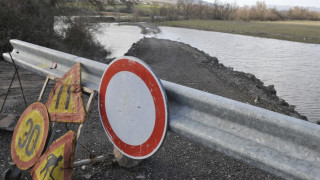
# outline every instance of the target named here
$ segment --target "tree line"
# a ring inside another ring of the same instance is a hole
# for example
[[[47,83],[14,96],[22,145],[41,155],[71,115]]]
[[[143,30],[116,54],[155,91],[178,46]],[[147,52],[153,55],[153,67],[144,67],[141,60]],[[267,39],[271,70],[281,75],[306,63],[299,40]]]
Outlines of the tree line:
[[[17,39],[66,52],[91,59],[96,58],[100,59],[106,57],[109,52],[93,38],[92,32],[96,29],[98,25],[88,21],[86,14],[95,14],[95,12],[91,12],[87,9],[75,7],[70,7],[64,6],[65,0],[0,0],[0,61],[2,58],[2,53],[11,51],[12,48],[9,42],[10,39]],[[55,30],[55,24],[60,20],[65,26],[61,29],[62,33],[58,34]],[[78,19],[71,18],[76,15],[81,15]],[[88,2],[86,6],[90,6]]]
[[[275,8],[268,8],[264,1],[257,1],[255,5],[251,6],[246,6],[240,7],[235,3],[221,3],[217,0],[212,4],[205,4],[200,0],[196,5],[193,0],[178,0],[176,6],[170,5],[166,5],[160,6],[156,4],[153,4],[154,8],[152,8],[152,14],[160,17],[165,18],[165,20],[194,19],[217,20],[241,20],[245,21],[256,20],[264,21],[266,20],[270,21],[283,20],[312,20],[316,21],[320,20],[320,12],[311,11],[307,8],[301,7],[295,7],[288,10],[278,10]],[[134,13],[141,16],[146,15],[145,13],[138,9],[136,9]]]

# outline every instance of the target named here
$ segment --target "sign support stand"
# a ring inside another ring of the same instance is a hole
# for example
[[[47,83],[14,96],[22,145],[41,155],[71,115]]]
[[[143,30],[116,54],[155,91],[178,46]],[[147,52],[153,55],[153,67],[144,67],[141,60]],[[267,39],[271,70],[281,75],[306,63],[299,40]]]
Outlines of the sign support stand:
[[[86,87],[81,87],[81,89],[84,93],[85,94],[89,96],[89,97],[88,101],[86,105],[86,109],[85,109],[87,113],[86,115],[86,119],[88,119],[91,113],[93,103],[97,94],[95,90],[90,89]],[[4,174],[4,178],[5,180],[10,179],[20,179],[22,171],[22,170],[17,167],[13,162],[9,162],[10,166],[10,168],[6,170]],[[86,126],[85,122],[80,124],[77,131],[75,152],[77,152],[80,142],[83,136],[83,130],[84,132]],[[49,75],[46,79],[43,86],[39,96],[36,102],[40,102],[42,99],[47,86],[48,86],[50,80],[57,81],[59,80],[59,78]],[[47,149],[52,143],[54,138],[57,125],[56,122],[52,122],[50,136],[45,149]],[[81,163],[85,163],[98,162],[108,159],[106,156],[100,156],[96,159],[98,160],[93,160],[89,162],[86,160],[81,161]]]
[[[83,87],[82,90],[86,93],[90,94],[86,107],[86,109],[85,109],[87,114],[86,115],[86,119],[88,119],[91,113],[92,106],[94,102],[96,95],[96,91],[93,90],[85,87]],[[76,139],[77,143],[76,145],[75,152],[77,152],[79,145],[80,142],[82,138],[83,134],[83,130],[85,129],[86,125],[85,121],[84,123],[79,126]]]
[[[86,87],[81,87],[82,91],[86,94],[90,96],[89,97],[86,107],[86,113],[87,111],[86,118],[87,119],[88,119],[91,113],[92,106],[94,102],[96,94],[96,91],[88,88]],[[48,75],[44,83],[43,87],[40,93],[38,100],[40,102],[42,98],[46,88],[50,80],[57,81],[59,80],[59,78],[52,76]],[[80,124],[78,128],[76,142],[77,140],[76,148],[75,152],[77,152],[77,148],[82,138],[83,132],[85,128],[85,124],[83,123],[81,124]],[[49,141],[48,146],[52,143],[53,139],[55,133],[53,131],[50,136],[50,140]],[[56,128],[56,122],[53,122],[52,125],[52,130],[54,131]]]
[[[15,70],[12,78],[5,96],[4,100],[0,109],[0,116],[4,107],[8,96],[14,80],[16,75],[17,75],[18,80],[20,88],[23,98],[25,106],[27,109],[27,104],[24,93],[20,78],[18,71],[18,67],[16,66],[15,62],[12,57],[10,51],[9,54]],[[0,117],[0,128],[3,129],[10,131],[13,131],[14,129],[14,127],[18,120],[17,116],[13,115],[4,115],[4,117]]]
[[[118,139],[112,142],[116,148],[114,154],[119,164],[124,161],[124,166],[129,167],[136,166],[143,159],[149,157],[156,152],[163,142],[167,127],[167,120],[168,116],[167,109],[166,96],[161,83],[148,66],[140,60],[132,57],[125,57],[122,59],[117,59],[110,64],[104,75],[100,85],[99,104],[99,111],[102,123],[106,131],[114,134]],[[80,142],[83,136],[83,132],[86,126],[85,120],[89,118],[96,95],[96,91],[88,88],[80,86],[80,84],[76,87],[78,93],[80,90],[89,96],[85,109],[83,107],[83,102],[81,93],[76,97],[78,99],[77,104],[81,103],[81,114],[82,112],[81,120],[77,121],[78,116],[72,116],[76,120],[65,121],[64,116],[60,114],[55,114],[57,109],[62,91],[65,88],[60,84],[56,85],[54,88],[60,87],[58,93],[54,90],[50,91],[49,99],[46,105],[49,112],[49,117],[53,118],[57,117],[61,118],[53,120],[49,139],[46,144],[47,148],[51,154],[50,146],[53,144],[57,145],[53,141],[57,126],[57,122],[73,123],[77,122],[80,123],[77,130],[76,139],[72,140],[72,144],[76,142],[74,153],[77,152]],[[64,75],[61,79],[53,76],[47,76],[37,102],[40,102],[48,85],[50,80],[58,81],[58,83],[66,83],[68,86],[68,98],[64,100],[69,103],[70,94],[71,81],[80,83],[80,71],[81,64],[78,63]],[[139,126],[141,119],[142,116],[142,123],[147,125],[144,131],[133,131],[125,125],[126,131],[123,133],[117,125],[119,119],[125,119],[126,122],[131,120],[134,126]],[[125,98],[129,108],[111,109],[105,109],[106,103],[116,103],[117,107],[122,107],[125,105],[120,103],[113,95],[120,95],[117,89],[121,89],[122,94],[132,98]],[[5,179],[18,179],[21,175],[21,170],[13,164],[12,168],[7,170],[5,175]],[[94,162],[99,162],[108,159],[106,155],[103,155],[91,160],[86,159],[76,162],[70,162],[75,167],[81,164],[88,164]],[[32,169],[32,177],[38,170],[39,164]],[[135,134],[133,139],[126,139],[128,133]],[[128,119],[127,114],[135,115],[135,119]],[[107,111],[112,114],[110,119],[106,118]],[[136,94],[136,89],[142,89],[140,93]],[[48,154],[41,157],[41,163]],[[78,76],[79,79],[73,79],[72,75]],[[108,86],[111,92],[105,90]],[[56,105],[51,105],[53,101]],[[62,104],[67,109],[68,106]],[[52,106],[54,110],[50,111]],[[56,96],[56,100],[52,99]],[[145,111],[148,116],[145,116]]]
[[[24,94],[24,93],[21,82],[20,77],[18,72],[18,68],[15,63],[12,57],[10,51],[9,54],[12,62],[14,66],[15,71],[11,81],[7,92],[2,106],[0,110],[0,114],[2,111],[5,103],[10,90],[15,77],[17,75],[20,87],[23,97],[26,108],[27,106],[26,100]]]

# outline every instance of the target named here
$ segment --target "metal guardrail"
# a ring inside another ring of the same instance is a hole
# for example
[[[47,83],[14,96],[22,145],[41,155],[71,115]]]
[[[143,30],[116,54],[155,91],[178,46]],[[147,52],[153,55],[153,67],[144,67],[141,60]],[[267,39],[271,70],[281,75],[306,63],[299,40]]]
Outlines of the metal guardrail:
[[[169,106],[169,130],[190,140],[267,171],[279,176],[289,179],[320,179],[320,126],[304,121],[267,110],[218,96],[162,80],[165,89],[167,94]],[[60,77],[77,62],[82,63],[82,85],[98,90],[101,77],[108,65],[46,48],[32,44],[17,40],[11,40],[11,43],[14,48],[12,55],[16,64],[29,70],[45,76],[52,75]],[[51,65],[54,60],[58,65],[56,69],[50,69]],[[11,62],[9,54],[3,54],[5,60]]]

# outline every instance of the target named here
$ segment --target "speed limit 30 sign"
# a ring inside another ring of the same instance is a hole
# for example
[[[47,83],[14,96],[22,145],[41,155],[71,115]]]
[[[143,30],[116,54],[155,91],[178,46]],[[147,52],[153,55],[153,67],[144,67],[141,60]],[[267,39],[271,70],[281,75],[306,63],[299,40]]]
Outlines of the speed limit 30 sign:
[[[34,165],[41,155],[45,145],[48,133],[49,123],[49,118],[48,114],[47,109],[44,104],[39,102],[35,102],[26,108],[19,120],[15,128],[12,139],[11,144],[11,155],[14,162],[20,169],[25,170],[29,168]]]
[[[99,106],[100,118],[107,135],[115,147],[121,152],[127,156],[134,159],[143,159],[149,157],[156,152],[162,143],[166,134],[168,114],[167,109],[166,95],[160,81],[152,71],[150,67],[140,60],[133,57],[122,57],[110,63],[101,80],[99,92]]]

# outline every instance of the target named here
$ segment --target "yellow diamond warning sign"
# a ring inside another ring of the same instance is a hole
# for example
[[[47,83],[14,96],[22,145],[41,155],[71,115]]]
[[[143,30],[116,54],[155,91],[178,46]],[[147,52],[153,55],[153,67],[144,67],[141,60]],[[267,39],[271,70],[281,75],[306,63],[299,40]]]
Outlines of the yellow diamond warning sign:
[[[14,162],[20,169],[25,170],[29,168],[34,165],[41,155],[48,135],[49,119],[47,109],[44,104],[40,103],[41,102],[37,102],[30,105],[24,112],[21,116],[15,128],[12,139],[11,144],[11,155]]]
[[[31,171],[31,174],[34,180],[46,180],[61,179],[67,180],[72,178],[72,174],[74,158],[75,136],[73,131],[69,131],[63,136],[58,139],[54,142],[52,144],[46,152],[44,153]]]
[[[83,123],[85,119],[85,112],[83,104],[81,87],[80,84],[80,79],[81,67],[80,63],[77,63],[56,83],[54,87],[50,93],[46,106],[48,110],[51,121],[60,122],[72,122]]]

